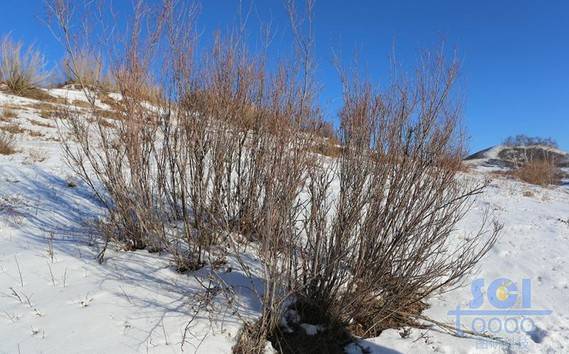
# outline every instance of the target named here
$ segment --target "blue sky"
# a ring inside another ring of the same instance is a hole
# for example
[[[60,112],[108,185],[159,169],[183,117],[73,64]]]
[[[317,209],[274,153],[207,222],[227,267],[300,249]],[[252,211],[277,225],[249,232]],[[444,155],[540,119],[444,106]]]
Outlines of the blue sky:
[[[388,1],[366,0],[316,0],[314,26],[316,41],[317,76],[322,85],[321,99],[329,120],[336,120],[335,111],[341,102],[341,92],[336,72],[332,64],[332,50],[336,51],[344,62],[349,63],[357,51],[360,63],[380,84],[387,75],[388,59],[395,43],[397,59],[404,65],[413,65],[419,50],[436,47],[443,39],[449,48],[455,48],[462,60],[461,90],[466,100],[465,118],[470,137],[469,149],[476,150],[501,142],[507,136],[520,133],[539,136],[550,136],[557,140],[562,148],[569,150],[569,1],[489,0],[468,1],[448,0],[397,0]],[[45,17],[42,0],[1,0],[0,5],[0,34],[11,32],[14,38],[33,43],[44,52],[52,64],[59,62],[63,51],[42,21]],[[255,41],[254,33],[260,22],[270,23],[275,37],[272,46],[275,54],[284,53],[289,48],[288,21],[281,0],[256,0],[253,5],[248,24],[252,32],[251,41]],[[202,0],[199,27],[205,34],[217,27],[228,28],[236,19],[237,0]],[[131,0],[114,0],[114,6],[125,13]]]

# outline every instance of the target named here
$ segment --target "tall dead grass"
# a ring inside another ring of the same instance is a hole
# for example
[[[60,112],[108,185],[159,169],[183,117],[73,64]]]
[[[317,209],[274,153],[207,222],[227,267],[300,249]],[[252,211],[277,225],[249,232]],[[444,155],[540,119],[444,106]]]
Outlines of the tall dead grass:
[[[45,68],[46,64],[43,56],[38,50],[31,46],[25,49],[22,42],[14,42],[8,34],[0,39],[0,83],[4,83],[12,93],[20,94],[36,88],[45,83],[49,75]]]

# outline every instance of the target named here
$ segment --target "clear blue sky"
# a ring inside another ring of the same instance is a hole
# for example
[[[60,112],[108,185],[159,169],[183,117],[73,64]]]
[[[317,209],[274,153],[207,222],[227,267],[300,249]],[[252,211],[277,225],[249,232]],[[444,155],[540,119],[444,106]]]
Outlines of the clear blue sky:
[[[557,140],[562,148],[569,150],[569,1],[489,0],[393,0],[389,1],[367,0],[316,0],[314,30],[315,28],[318,78],[323,85],[322,100],[330,120],[336,120],[334,113],[341,101],[341,93],[337,76],[332,64],[332,49],[339,52],[344,62],[349,62],[357,50],[362,65],[380,82],[386,75],[388,59],[395,42],[397,57],[402,63],[412,65],[419,50],[436,46],[443,39],[449,47],[456,48],[462,60],[461,90],[466,96],[466,123],[470,136],[470,150],[476,150],[501,142],[506,136],[521,133],[540,136],[550,136]],[[41,21],[44,17],[42,0],[1,0],[0,5],[0,34],[11,32],[14,38],[35,43],[54,65],[61,59],[62,49]],[[258,27],[259,21],[270,22],[275,34],[273,47],[276,54],[289,46],[288,23],[282,0],[256,0],[248,22],[253,33]],[[227,28],[236,18],[237,0],[202,0],[199,26],[206,33],[216,27]],[[118,10],[131,4],[131,0],[114,0]]]

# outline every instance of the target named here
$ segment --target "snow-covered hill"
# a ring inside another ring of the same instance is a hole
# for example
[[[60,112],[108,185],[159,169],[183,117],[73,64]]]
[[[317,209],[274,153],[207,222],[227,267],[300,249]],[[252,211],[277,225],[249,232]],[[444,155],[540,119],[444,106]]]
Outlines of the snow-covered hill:
[[[478,166],[501,168],[511,168],[535,158],[540,159],[548,159],[552,161],[559,167],[565,168],[569,166],[569,153],[553,147],[544,145],[517,146],[501,145],[498,145],[482,150],[468,156],[465,160],[467,164]]]
[[[95,258],[99,241],[93,238],[92,223],[103,210],[80,183],[77,187],[63,161],[53,114],[41,113],[49,109],[38,101],[0,93],[0,109],[10,109],[16,116],[0,121],[0,127],[19,126],[22,130],[17,135],[15,155],[0,155],[0,353],[136,353],[140,352],[163,353],[193,352],[206,353],[229,353],[242,320],[221,303],[211,303],[213,320],[202,315],[194,317],[197,304],[203,304],[203,300],[195,297],[201,274],[180,274],[173,270],[166,257],[145,251],[127,252],[110,249],[105,264],[98,264]],[[484,341],[478,338],[453,337],[440,329],[411,330],[410,334],[391,330],[347,348],[348,352],[391,353],[497,353],[508,352],[563,353],[569,350],[569,190],[564,187],[542,188],[494,176],[491,184],[456,230],[456,237],[465,237],[477,227],[488,209],[505,225],[499,240],[464,286],[433,298],[426,315],[438,321],[454,325],[457,317],[448,313],[457,309],[478,310],[476,314],[462,314],[461,322],[465,329],[487,327],[503,341]],[[230,262],[223,280],[235,287],[243,316],[253,318],[259,314],[258,301],[249,289],[254,284],[239,270],[239,266]],[[504,297],[504,293],[488,291],[497,278],[512,280],[504,286],[519,300],[508,311],[492,306],[492,295]],[[502,159],[503,148],[496,147],[485,152],[476,159]],[[60,90],[51,92],[53,96],[83,100],[80,92]],[[482,171],[473,170],[460,178],[481,179],[490,177]],[[480,292],[484,302],[478,308],[471,303]],[[258,266],[252,257],[250,264],[253,270]]]

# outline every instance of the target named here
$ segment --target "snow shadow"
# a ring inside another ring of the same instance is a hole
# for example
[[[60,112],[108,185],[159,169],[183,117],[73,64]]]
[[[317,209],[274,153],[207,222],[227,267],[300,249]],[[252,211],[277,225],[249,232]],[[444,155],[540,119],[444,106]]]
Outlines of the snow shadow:
[[[0,196],[8,197],[14,201],[17,216],[8,220],[12,227],[20,231],[19,235],[37,244],[39,249],[47,249],[48,242],[52,242],[55,253],[62,253],[79,259],[102,276],[98,286],[114,293],[143,308],[158,310],[161,315],[173,314],[202,317],[189,303],[206,295],[216,289],[204,289],[197,278],[203,283],[208,277],[209,268],[185,274],[177,273],[170,263],[167,255],[142,250],[134,252],[115,251],[112,247],[107,251],[104,264],[98,265],[96,258],[103,240],[93,224],[96,219],[103,216],[105,211],[101,204],[86,186],[80,184],[71,188],[67,180],[39,166],[5,166],[0,166]],[[263,289],[263,280],[256,277],[249,277],[239,270],[238,262],[229,260],[230,271],[216,273],[233,291],[238,298],[241,313],[245,316],[258,316],[260,303],[254,289]],[[254,264],[253,259],[246,259],[245,263]]]
[[[346,347],[344,349],[347,354],[403,354],[396,350],[377,344],[373,342],[364,340],[361,340],[350,344]]]
[[[21,230],[23,236],[33,241],[45,244],[51,238],[55,249],[62,252],[76,255],[78,245],[92,245],[97,235],[95,229],[91,226],[93,221],[102,214],[103,210],[97,199],[90,193],[88,189],[80,185],[72,188],[68,185],[68,181],[42,168],[28,166],[17,168],[13,166],[3,166],[0,170],[0,180],[2,184],[0,188],[0,193],[10,198],[14,202],[15,217],[9,220],[14,227]]]

